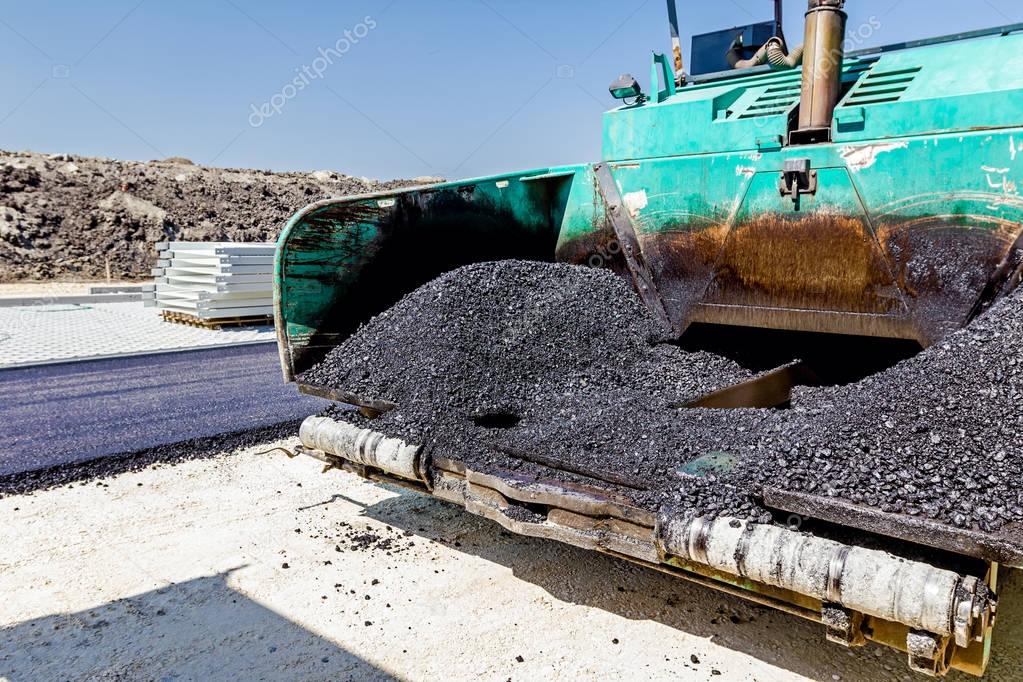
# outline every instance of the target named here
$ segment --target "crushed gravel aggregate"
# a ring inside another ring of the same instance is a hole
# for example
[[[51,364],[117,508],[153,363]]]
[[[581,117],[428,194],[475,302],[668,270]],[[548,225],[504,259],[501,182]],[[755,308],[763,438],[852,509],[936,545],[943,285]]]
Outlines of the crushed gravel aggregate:
[[[1023,293],[1006,297],[968,326],[912,358],[855,383],[833,387],[797,387],[790,409],[689,410],[678,405],[721,387],[749,379],[754,374],[724,357],[705,352],[687,353],[671,342],[625,281],[610,273],[567,265],[507,261],[462,267],[424,286],[364,326],[300,379],[399,404],[399,408],[371,422],[373,428],[480,467],[497,466],[551,475],[553,470],[512,455],[532,452],[595,475],[555,472],[565,479],[596,479],[652,509],[670,508],[685,515],[726,514],[768,521],[771,513],[759,501],[764,486],[834,498],[889,513],[930,519],[956,527],[1023,537],[1023,307]],[[703,455],[722,453],[731,466],[694,475],[681,469]],[[618,486],[623,477],[646,485]]]
[[[638,401],[626,409],[642,409],[645,403],[664,405],[691,400],[706,393],[750,377],[751,373],[728,359],[704,353],[688,353],[664,341],[668,333],[642,305],[623,280],[609,272],[567,265],[518,261],[505,261],[468,266],[443,275],[407,296],[394,307],[374,318],[299,379],[304,382],[343,388],[356,395],[391,401],[403,407],[383,417],[411,441],[458,449],[478,438],[512,433],[550,420],[569,421],[593,414],[594,407],[619,399]],[[466,451],[480,451],[473,443]]]

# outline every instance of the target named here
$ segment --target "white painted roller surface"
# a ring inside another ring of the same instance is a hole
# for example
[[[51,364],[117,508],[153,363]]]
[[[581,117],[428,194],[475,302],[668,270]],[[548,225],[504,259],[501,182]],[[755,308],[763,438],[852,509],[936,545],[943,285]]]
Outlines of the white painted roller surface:
[[[952,619],[956,598],[956,591],[960,578],[957,574],[918,562],[912,562],[876,551],[856,547],[850,551],[842,578],[842,600],[857,603],[870,602],[877,611],[870,614],[889,620],[915,625],[930,632],[945,635],[952,632]],[[888,595],[888,601],[878,599],[878,595]]]
[[[397,438],[390,438],[381,433],[329,418],[312,416],[305,419],[300,428],[300,440],[305,447],[323,451],[349,461],[374,467],[403,478],[413,480],[422,480],[416,467],[420,448]]]
[[[802,536],[786,529],[759,524],[743,524],[743,528],[749,528],[743,567],[747,576],[755,580],[769,584],[783,583],[791,590],[827,601],[829,569],[832,557],[843,548],[839,543],[818,538],[812,543],[792,541]]]
[[[958,574],[919,562],[910,561],[879,551],[847,546],[840,543],[787,529],[726,518],[711,521],[699,519],[689,522],[671,519],[661,522],[660,540],[666,553],[709,566],[722,571],[815,598],[822,601],[940,635],[952,635],[952,618],[957,602]]]

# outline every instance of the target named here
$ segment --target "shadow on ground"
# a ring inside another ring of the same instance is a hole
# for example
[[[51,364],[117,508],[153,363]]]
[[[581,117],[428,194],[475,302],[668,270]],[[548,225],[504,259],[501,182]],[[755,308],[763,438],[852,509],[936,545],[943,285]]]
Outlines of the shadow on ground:
[[[836,674],[842,679],[864,682],[928,678],[910,673],[905,654],[874,644],[851,651],[827,642],[821,625],[724,595],[705,587],[619,559],[554,542],[510,534],[494,522],[471,515],[462,508],[398,488],[387,487],[399,495],[363,509],[366,516],[509,568],[517,578],[538,586],[560,601],[602,609],[633,620],[652,620],[809,678],[831,682]],[[992,662],[985,679],[1017,682],[1023,678],[1023,582],[1018,571],[1005,576]],[[945,679],[958,682],[977,678],[955,672]]]
[[[242,679],[393,680],[390,675],[233,590],[228,583],[230,572],[195,579],[79,612],[46,616],[0,629],[0,679],[14,682],[73,679],[221,680]]]

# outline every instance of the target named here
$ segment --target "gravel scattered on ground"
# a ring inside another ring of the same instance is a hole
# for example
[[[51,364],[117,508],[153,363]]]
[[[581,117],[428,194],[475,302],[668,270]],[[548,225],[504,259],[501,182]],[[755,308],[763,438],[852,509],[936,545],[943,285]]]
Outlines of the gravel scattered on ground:
[[[154,260],[153,243],[169,239],[205,241],[274,241],[289,217],[305,205],[325,198],[387,189],[419,182],[409,181],[380,182],[324,170],[311,173],[279,173],[257,170],[207,168],[179,158],[147,162],[122,161],[71,155],[0,151],[0,281],[101,278],[134,279],[147,277]]]
[[[941,343],[891,369],[845,387],[797,389],[791,410],[710,410],[679,407],[699,395],[750,378],[751,373],[729,360],[709,353],[687,353],[667,341],[666,331],[648,314],[625,281],[609,273],[573,266],[510,261],[475,265],[453,271],[419,289],[362,328],[301,379],[398,404],[399,408],[372,422],[372,428],[427,446],[427,450],[482,466],[497,465],[551,475],[536,459],[565,463],[615,487],[650,509],[669,507],[682,514],[725,514],[770,521],[770,513],[757,501],[764,485],[836,498],[889,512],[932,519],[962,528],[1018,533],[1023,519],[1023,411],[1023,294],[1013,295]],[[679,470],[700,456],[714,454],[731,465],[694,476]]]
[[[343,521],[338,521],[335,528],[331,530],[330,536],[338,540],[334,548],[336,552],[358,551],[363,552],[379,552],[391,555],[407,551],[415,546],[414,540],[408,539],[414,534],[410,531],[403,532],[387,525],[382,531],[368,524],[356,525]],[[371,584],[377,584],[378,580],[374,579]]]

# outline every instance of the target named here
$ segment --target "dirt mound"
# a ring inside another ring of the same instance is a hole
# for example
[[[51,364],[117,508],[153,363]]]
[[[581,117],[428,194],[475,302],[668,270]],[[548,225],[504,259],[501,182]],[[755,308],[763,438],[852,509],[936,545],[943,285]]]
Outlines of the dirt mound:
[[[64,155],[0,152],[0,281],[101,278],[108,274],[117,279],[147,278],[154,259],[153,243],[168,239],[211,241],[274,241],[288,218],[305,205],[321,199],[414,184],[403,180],[381,183],[328,171],[309,173],[274,173],[268,171],[206,168],[179,157],[146,163]]]

